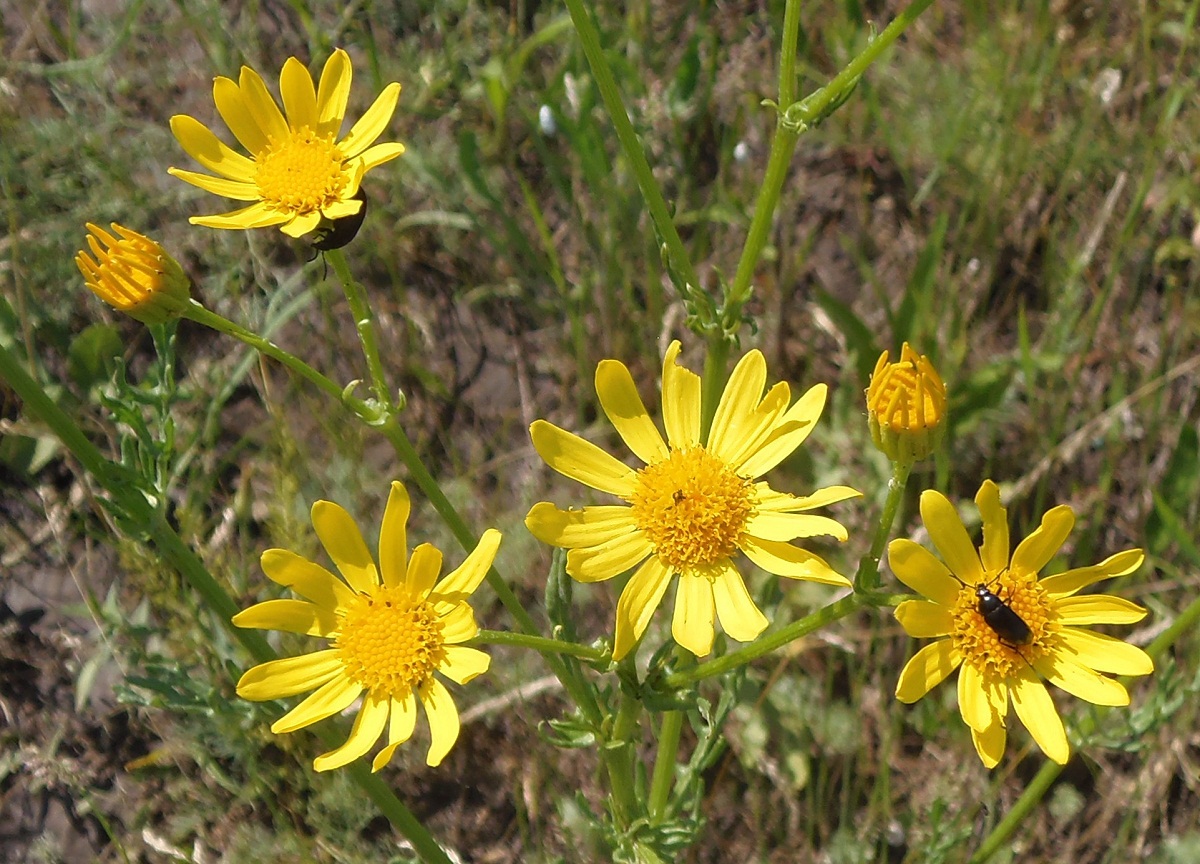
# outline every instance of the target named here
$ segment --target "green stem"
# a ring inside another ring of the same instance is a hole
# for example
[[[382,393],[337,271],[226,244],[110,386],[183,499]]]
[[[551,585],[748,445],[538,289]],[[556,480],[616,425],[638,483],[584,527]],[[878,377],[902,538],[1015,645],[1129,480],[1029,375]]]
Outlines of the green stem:
[[[182,313],[183,317],[235,338],[266,356],[276,360],[293,372],[344,405],[370,425],[378,425],[382,414],[368,403],[349,394],[347,390],[294,355],[281,348],[269,340],[204,307],[192,299]]]
[[[84,468],[106,491],[121,512],[134,524],[143,527],[151,546],[187,580],[218,617],[226,628],[257,662],[267,662],[277,657],[259,632],[232,626],[231,619],[240,609],[211,575],[204,564],[138,490],[128,472],[121,466],[108,460],[86,437],[76,423],[58,407],[8,350],[0,344],[0,377],[20,396],[26,410],[46,423]],[[372,774],[359,762],[350,768],[351,776],[428,864],[450,864],[450,860],[432,836],[381,780]]]
[[[608,652],[603,651],[575,643],[538,636],[507,631],[480,630],[469,644],[486,644],[514,646],[531,649],[547,655],[555,655],[562,654],[576,657],[591,663],[603,663],[610,659]]]
[[[660,824],[666,816],[667,806],[675,775],[677,756],[684,716],[682,711],[674,710],[665,713],[662,719],[658,741],[658,748],[655,760],[649,796],[649,813],[652,824]]]
[[[751,294],[751,282],[762,250],[765,245],[794,149],[799,137],[799,129],[784,124],[784,114],[792,103],[791,89],[794,85],[795,36],[788,27],[798,28],[798,2],[789,1],[785,9],[784,51],[781,57],[779,116],[763,183],[759,193],[747,238],[724,304],[722,328],[726,333],[735,333],[740,323],[741,310]],[[805,100],[805,115],[810,118],[821,118],[835,100],[895,41],[934,0],[915,0],[902,13],[824,87]],[[790,38],[791,50],[786,49]]]
[[[880,583],[879,566],[893,523],[903,501],[905,488],[914,463],[893,461],[893,475],[889,480],[887,497],[868,554],[861,559],[854,581],[856,592],[871,592],[876,590]]]
[[[372,389],[379,404],[388,415],[393,414],[397,405],[393,402],[383,367],[372,311],[363,287],[354,280],[342,249],[327,251],[326,258],[331,264],[341,284],[353,317],[370,376]]]
[[[623,830],[632,823],[636,809],[634,773],[634,751],[632,739],[643,704],[621,688],[618,711],[613,726],[609,746],[602,746],[601,751],[609,777],[609,785],[612,793],[615,822],[618,828]]]
[[[636,178],[651,217],[663,242],[667,248],[671,269],[679,273],[684,283],[680,288],[686,299],[689,292],[701,292],[701,284],[671,217],[669,208],[654,177],[628,115],[611,69],[605,57],[598,32],[582,0],[565,0],[586,57],[626,158]],[[708,308],[705,303],[695,303],[697,309]]]
[[[809,633],[844,617],[868,604],[868,600],[857,594],[851,594],[801,619],[738,650],[698,665],[690,669],[677,672],[667,677],[662,685],[667,689],[682,689],[706,678],[717,676],[753,661]]]
[[[1017,801],[1004,817],[992,830],[967,864],[982,864],[1007,845],[1009,838],[1038,804],[1065,767],[1047,760],[1043,765]],[[1147,646],[1146,651],[1152,658],[1156,658],[1172,646],[1183,634],[1192,632],[1200,620],[1200,596],[1191,602],[1169,627]],[[1099,720],[1107,711],[1098,710],[1083,717],[1075,727],[1080,738],[1085,738],[1094,731]]]

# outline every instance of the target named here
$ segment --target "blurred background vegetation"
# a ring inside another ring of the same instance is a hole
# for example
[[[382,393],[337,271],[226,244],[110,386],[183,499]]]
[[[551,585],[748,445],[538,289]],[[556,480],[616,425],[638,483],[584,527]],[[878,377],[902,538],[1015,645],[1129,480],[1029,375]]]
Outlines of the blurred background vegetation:
[[[607,445],[591,382],[597,360],[615,356],[630,365],[650,405],[665,342],[683,335],[688,363],[701,363],[645,214],[563,7],[534,0],[237,0],[25,0],[0,7],[0,338],[112,454],[133,435],[110,422],[114,400],[140,399],[180,532],[243,602],[270,596],[256,559],[270,545],[316,554],[306,510],[317,497],[339,501],[374,533],[396,464],[391,451],[278,367],[187,321],[178,330],[174,371],[158,363],[148,333],[88,295],[72,262],[87,223],[116,221],[157,238],[186,266],[205,305],[270,336],[342,382],[362,377],[353,325],[320,259],[276,231],[221,232],[189,227],[185,217],[228,208],[165,174],[169,165],[192,168],[166,124],[186,112],[219,130],[210,82],[250,64],[274,87],[284,59],[295,54],[317,71],[334,46],[349,50],[356,70],[349,115],[355,118],[389,80],[404,88],[387,140],[403,140],[408,153],[366,179],[371,211],[348,255],[380,318],[389,372],[409,397],[404,426],[473,526],[505,531],[501,557],[527,604],[538,605],[549,558],[520,524],[535,500],[578,501],[578,491],[546,470],[528,445],[527,424],[542,416]],[[741,344],[765,351],[773,380],[831,385],[831,404],[810,442],[771,479],[784,491],[845,482],[867,493],[834,514],[851,528],[850,544],[818,550],[852,573],[880,504],[890,468],[869,444],[862,393],[877,353],[906,339],[937,362],[953,398],[946,451],[915,474],[898,531],[916,531],[915,495],[928,486],[967,500],[986,476],[1000,482],[1019,536],[1052,504],[1070,503],[1080,520],[1056,569],[1142,545],[1150,563],[1119,590],[1153,612],[1128,638],[1144,646],[1192,596],[1198,582],[1200,299],[1200,2],[938,1],[863,80],[848,104],[800,141]],[[392,830],[337,777],[312,775],[313,737],[268,733],[278,707],[237,701],[231,683],[249,662],[169,570],[133,543],[117,540],[87,480],[0,381],[0,855],[5,861],[408,861]],[[962,861],[1043,759],[1020,730],[996,772],[981,768],[947,686],[909,708],[891,698],[909,644],[890,616],[864,613],[756,665],[746,677],[724,760],[709,778],[704,834],[686,861]],[[593,9],[637,130],[703,278],[713,286],[735,266],[769,147],[782,2],[632,1]],[[564,709],[538,658],[497,649],[492,672],[471,686],[462,739],[440,770],[425,768],[420,747],[402,749],[386,776],[403,799],[464,862],[593,861],[580,813],[598,802],[589,756],[552,750],[537,725]],[[1200,861],[1197,641],[1186,638],[1134,692],[1134,707],[1105,718],[1005,855],[1009,861]],[[819,88],[903,7],[893,2],[812,0],[802,13],[800,93]],[[828,591],[759,578],[752,585],[774,620],[789,620],[828,599]],[[597,585],[575,591],[582,636],[610,629],[616,593]],[[416,502],[414,535],[462,557],[434,514]],[[483,626],[510,626],[482,591]]]

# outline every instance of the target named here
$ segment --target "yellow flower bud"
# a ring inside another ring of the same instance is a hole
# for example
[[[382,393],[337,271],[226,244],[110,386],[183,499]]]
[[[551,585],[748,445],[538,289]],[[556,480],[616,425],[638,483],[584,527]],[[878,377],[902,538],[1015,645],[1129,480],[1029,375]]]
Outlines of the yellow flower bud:
[[[883,352],[876,365],[866,395],[871,433],[875,445],[893,461],[911,464],[927,457],[938,447],[944,434],[947,403],[945,386],[936,370],[926,356],[916,354],[907,343],[903,345],[899,361],[889,364],[887,351]]]
[[[179,316],[190,297],[190,283],[178,262],[157,243],[140,234],[112,222],[117,237],[89,222],[87,242],[92,255],[85,250],[78,253],[75,259],[89,289],[102,300],[118,310],[146,324],[158,324]]]

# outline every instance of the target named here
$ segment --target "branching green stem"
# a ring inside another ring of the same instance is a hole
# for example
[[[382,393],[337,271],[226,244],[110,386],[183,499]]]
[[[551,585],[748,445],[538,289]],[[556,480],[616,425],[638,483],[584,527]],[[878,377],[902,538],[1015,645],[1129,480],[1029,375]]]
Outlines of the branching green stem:
[[[576,657],[591,663],[603,663],[611,658],[608,652],[575,643],[555,639],[508,631],[480,630],[476,636],[471,640],[470,644],[488,644],[513,646],[527,648],[548,655],[562,654]]]

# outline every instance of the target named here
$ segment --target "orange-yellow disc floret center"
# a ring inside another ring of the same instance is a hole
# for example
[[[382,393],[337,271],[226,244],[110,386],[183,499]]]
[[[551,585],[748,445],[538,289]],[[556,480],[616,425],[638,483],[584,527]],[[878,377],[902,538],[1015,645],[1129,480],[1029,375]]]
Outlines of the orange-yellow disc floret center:
[[[755,511],[754,484],[734,472],[728,464],[712,455],[702,445],[686,449],[673,449],[667,459],[650,465],[639,471],[635,490],[629,499],[636,524],[649,538],[660,561],[677,572],[703,568],[730,557],[736,550],[743,530]]]
[[[341,199],[348,180],[344,165],[344,157],[331,136],[317,134],[306,126],[291,132],[289,136],[281,141],[272,141],[270,145],[255,157],[257,166],[255,180],[262,200],[283,211],[302,214],[317,211]]]
[[[998,574],[988,573],[983,584],[1029,627],[1029,640],[1018,646],[1004,637],[980,612],[976,586],[962,586],[953,609],[954,628],[951,635],[964,660],[986,676],[1009,677],[1047,653],[1054,636],[1053,622],[1057,617],[1049,598],[1034,576],[1022,578],[1005,569]]]
[[[372,595],[360,594],[346,609],[335,643],[346,675],[372,692],[402,698],[430,678],[446,657],[442,624],[431,604],[415,596],[402,586],[380,588]]]

